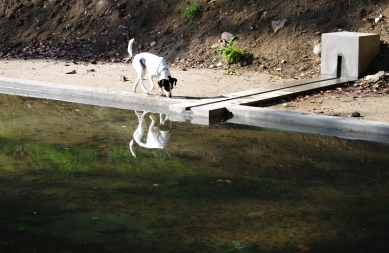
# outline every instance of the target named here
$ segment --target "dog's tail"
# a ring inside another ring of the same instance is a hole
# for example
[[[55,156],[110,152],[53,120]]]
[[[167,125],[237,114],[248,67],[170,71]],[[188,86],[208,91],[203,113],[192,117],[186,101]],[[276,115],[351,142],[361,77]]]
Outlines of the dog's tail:
[[[128,51],[131,58],[133,58],[135,55],[132,50],[132,46],[134,42],[134,38],[130,40],[128,46]]]

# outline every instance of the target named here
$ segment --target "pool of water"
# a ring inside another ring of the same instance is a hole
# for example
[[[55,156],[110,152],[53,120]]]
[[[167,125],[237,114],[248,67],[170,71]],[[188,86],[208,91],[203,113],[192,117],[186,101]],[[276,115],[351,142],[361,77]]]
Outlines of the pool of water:
[[[389,144],[354,140],[223,123],[210,126],[203,126],[171,121],[164,116],[150,112],[134,111],[14,96],[0,95],[0,252],[389,252]]]

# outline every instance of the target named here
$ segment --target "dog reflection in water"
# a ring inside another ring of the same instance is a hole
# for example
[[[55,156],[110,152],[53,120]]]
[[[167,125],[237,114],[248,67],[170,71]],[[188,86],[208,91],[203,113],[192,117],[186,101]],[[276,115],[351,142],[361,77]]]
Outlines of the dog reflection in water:
[[[170,120],[168,126],[165,124],[168,119],[167,115],[159,114],[159,124],[156,125],[156,117],[150,112],[149,116],[151,120],[150,126],[149,126],[146,138],[144,138],[146,127],[145,117],[149,112],[138,113],[136,110],[135,112],[139,122],[138,126],[133,135],[133,139],[130,141],[129,146],[132,154],[135,158],[136,156],[134,149],[134,145],[136,142],[139,146],[150,149],[164,149],[170,139],[171,133],[170,131],[172,124]]]

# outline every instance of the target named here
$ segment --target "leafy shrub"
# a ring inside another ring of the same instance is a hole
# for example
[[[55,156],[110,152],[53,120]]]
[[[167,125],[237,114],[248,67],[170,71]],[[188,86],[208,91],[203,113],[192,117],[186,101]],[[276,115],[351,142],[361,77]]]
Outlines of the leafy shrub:
[[[184,9],[183,12],[184,17],[191,19],[193,19],[197,17],[200,14],[201,10],[201,3],[199,2],[190,2],[189,6]]]
[[[228,64],[241,63],[241,65],[246,65],[252,62],[252,54],[248,53],[243,49],[238,48],[237,43],[238,42],[234,41],[235,37],[234,37],[224,46],[219,46],[219,50],[220,50],[223,56],[223,60],[227,60]]]

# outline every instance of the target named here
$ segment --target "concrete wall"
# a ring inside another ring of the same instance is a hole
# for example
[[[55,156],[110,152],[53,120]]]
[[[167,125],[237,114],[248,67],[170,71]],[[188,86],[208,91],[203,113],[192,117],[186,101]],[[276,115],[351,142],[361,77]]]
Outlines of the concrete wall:
[[[357,79],[361,77],[367,69],[372,61],[378,54],[380,50],[380,38],[379,34],[348,32],[337,32],[335,33],[330,33],[322,34],[321,66],[321,75],[325,76],[342,77],[352,79]],[[338,76],[338,59],[341,60],[340,76]]]

